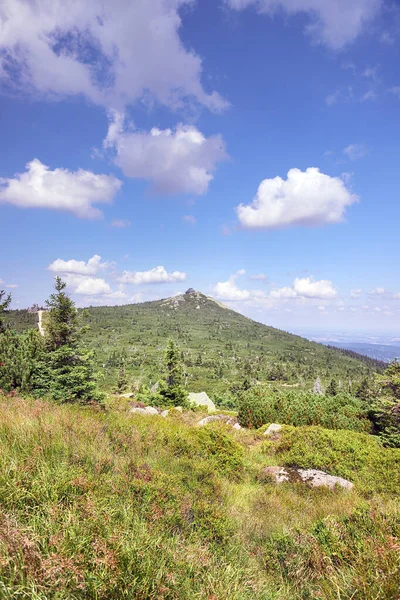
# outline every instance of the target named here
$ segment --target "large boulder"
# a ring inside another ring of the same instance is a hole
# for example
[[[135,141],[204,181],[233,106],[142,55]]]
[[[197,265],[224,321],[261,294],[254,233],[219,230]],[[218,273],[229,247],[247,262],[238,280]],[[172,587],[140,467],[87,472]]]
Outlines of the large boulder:
[[[210,413],[216,409],[215,405],[205,392],[201,392],[199,393],[189,393],[188,398],[190,403],[194,404],[196,406],[203,406],[207,408]]]
[[[271,466],[263,469],[263,476],[272,479],[277,483],[290,482],[302,482],[314,487],[327,487],[333,490],[337,486],[350,490],[354,487],[353,483],[343,478],[330,475],[322,471],[311,469],[303,469],[287,467]]]

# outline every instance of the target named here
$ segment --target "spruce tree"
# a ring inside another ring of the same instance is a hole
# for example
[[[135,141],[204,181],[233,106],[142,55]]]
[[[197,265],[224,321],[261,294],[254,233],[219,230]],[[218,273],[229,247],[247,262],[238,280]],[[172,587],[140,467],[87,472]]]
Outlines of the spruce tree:
[[[326,390],[326,395],[331,396],[336,396],[338,392],[338,387],[337,383],[335,379],[332,379],[329,385]]]
[[[58,276],[55,281],[55,291],[46,302],[49,311],[45,334],[47,377],[47,388],[49,393],[54,399],[64,402],[77,402],[84,403],[101,401],[102,397],[98,390],[93,365],[93,352],[84,348],[81,341],[82,335],[86,328],[80,326],[77,310],[73,302],[65,292],[66,284]]]
[[[381,437],[385,446],[400,448],[400,363],[395,359],[387,368],[383,374],[376,376],[376,381],[380,388],[380,393],[373,406],[373,419],[378,433]]]
[[[179,406],[183,407],[188,406],[187,394],[184,388],[184,379],[182,363],[180,357],[179,349],[172,340],[169,340],[164,359],[166,375],[165,380],[159,382],[159,389],[157,390],[157,394],[164,405]]]
[[[5,326],[3,320],[3,315],[4,313],[8,308],[11,302],[11,296],[9,293],[6,297],[6,295],[4,290],[0,290],[0,334],[5,332]]]

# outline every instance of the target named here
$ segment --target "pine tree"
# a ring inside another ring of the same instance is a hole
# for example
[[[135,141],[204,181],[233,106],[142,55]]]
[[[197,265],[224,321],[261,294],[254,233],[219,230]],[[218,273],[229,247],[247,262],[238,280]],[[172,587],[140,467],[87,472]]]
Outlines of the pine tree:
[[[4,313],[8,308],[11,302],[11,296],[9,293],[6,297],[4,290],[0,290],[0,334],[5,332],[5,326],[2,318]]]
[[[187,394],[184,388],[184,379],[182,363],[181,364],[179,349],[172,340],[169,340],[164,359],[166,375],[165,381],[160,381],[157,394],[165,405],[180,406],[188,406]]]
[[[331,396],[336,396],[338,393],[338,387],[337,383],[335,379],[332,379],[329,385],[326,390],[326,395]]]
[[[373,419],[377,430],[383,441],[386,446],[400,448],[400,363],[396,360],[390,364],[382,375],[376,376],[376,382],[381,388],[380,393],[373,406]]]
[[[93,353],[83,347],[81,340],[82,335],[86,328],[80,326],[77,311],[73,302],[65,292],[66,284],[58,276],[55,281],[55,293],[51,294],[50,298],[46,303],[49,309],[48,319],[46,326],[45,344],[47,351],[46,358],[47,376],[47,388],[49,393],[54,399],[64,402],[79,402],[84,403],[102,400],[102,396],[98,391],[96,379],[93,370]]]

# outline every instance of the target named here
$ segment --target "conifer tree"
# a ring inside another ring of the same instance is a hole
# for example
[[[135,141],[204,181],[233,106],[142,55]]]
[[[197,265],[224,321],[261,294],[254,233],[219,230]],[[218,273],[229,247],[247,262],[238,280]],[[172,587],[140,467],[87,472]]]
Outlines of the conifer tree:
[[[164,359],[166,375],[165,381],[160,381],[157,393],[162,403],[166,405],[179,406],[187,406],[188,404],[187,394],[184,388],[184,379],[182,363],[181,364],[179,349],[172,340],[169,340]]]
[[[9,293],[6,297],[4,290],[0,290],[0,334],[4,332],[5,328],[5,326],[3,320],[3,315],[9,306],[11,302],[11,296]]]
[[[329,385],[326,390],[326,395],[331,396],[336,396],[338,392],[338,387],[337,383],[335,379],[332,379]]]
[[[382,375],[377,375],[376,380],[381,389],[380,393],[373,406],[373,418],[378,432],[386,446],[400,448],[400,363],[396,360],[390,364]]]
[[[77,311],[73,302],[65,292],[66,284],[58,276],[55,281],[55,291],[46,302],[49,312],[46,326],[45,343],[47,351],[46,357],[47,375],[47,388],[49,393],[54,399],[64,402],[79,402],[84,403],[102,400],[102,395],[98,392],[97,384],[93,369],[93,353],[83,347],[81,340],[82,335],[86,328],[80,326]]]

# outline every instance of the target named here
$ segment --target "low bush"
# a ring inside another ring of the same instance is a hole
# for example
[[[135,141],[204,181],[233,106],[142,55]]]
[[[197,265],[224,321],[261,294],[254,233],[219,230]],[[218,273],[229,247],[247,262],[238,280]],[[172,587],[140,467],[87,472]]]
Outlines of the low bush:
[[[362,400],[353,397],[345,393],[341,392],[334,396],[324,396],[310,392],[294,390],[275,390],[268,386],[259,385],[251,388],[242,394],[239,403],[238,418],[240,424],[244,427],[258,428],[267,423],[278,422],[297,426],[318,425],[330,429],[347,429],[355,431],[370,431],[371,427]]]

